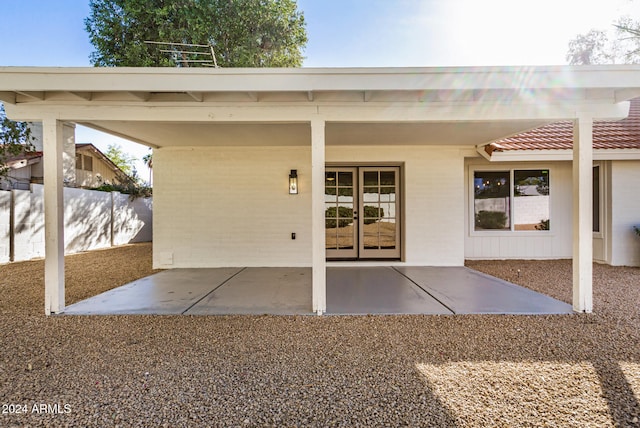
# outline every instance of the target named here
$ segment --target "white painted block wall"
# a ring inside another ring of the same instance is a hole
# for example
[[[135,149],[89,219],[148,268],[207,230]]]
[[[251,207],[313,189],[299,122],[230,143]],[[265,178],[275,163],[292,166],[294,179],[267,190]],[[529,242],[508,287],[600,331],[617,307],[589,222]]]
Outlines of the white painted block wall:
[[[139,198],[131,201],[127,195],[73,188],[64,188],[65,254],[98,249],[135,242],[149,242],[152,237],[152,199]],[[44,238],[43,185],[31,184],[32,191],[13,190],[14,208],[14,261],[28,260],[44,256]],[[0,263],[9,262],[9,237],[4,238],[4,228],[5,211],[7,211],[6,230],[9,230],[9,211],[4,209],[4,201],[11,192],[0,192]]]
[[[121,245],[129,243],[148,242],[152,241],[152,220],[153,198],[138,198],[131,200],[129,195],[113,192],[111,195],[113,199],[112,216],[113,214],[113,245]]]
[[[267,147],[219,147],[165,148],[154,150],[154,178],[153,259],[155,268],[243,266],[311,266],[311,151],[309,146]],[[288,195],[288,177],[291,169],[298,169],[299,195]],[[291,233],[296,233],[296,240],[291,240]]]
[[[310,146],[293,147],[213,147],[165,148],[154,151],[154,268],[243,266],[311,266],[311,231]],[[425,146],[370,147],[366,146],[326,146],[326,161],[359,164],[372,161],[380,165],[403,162],[405,201],[404,245],[405,263],[419,265],[461,266],[464,262],[464,210],[463,155],[458,148]],[[289,169],[298,169],[300,194],[292,196],[287,193]],[[290,232],[296,232],[297,240],[291,240]]]
[[[11,191],[0,191],[0,264],[9,262],[10,258],[10,223],[11,201]]]
[[[29,260],[35,258],[44,257],[44,240],[45,236],[44,229],[44,207],[43,202],[44,194],[43,185],[32,185],[32,190],[14,190],[14,261],[18,261]]]

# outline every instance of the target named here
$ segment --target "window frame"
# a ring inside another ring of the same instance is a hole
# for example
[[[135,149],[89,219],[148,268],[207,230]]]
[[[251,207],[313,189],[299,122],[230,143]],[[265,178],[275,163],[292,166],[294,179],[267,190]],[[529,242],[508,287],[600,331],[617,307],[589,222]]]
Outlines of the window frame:
[[[84,171],[93,172],[93,157],[89,155],[83,155],[83,169]],[[89,160],[89,162],[86,161]]]
[[[603,229],[605,226],[605,219],[606,213],[604,209],[606,204],[605,201],[605,188],[604,184],[606,171],[605,162],[593,162],[593,168],[594,170],[597,166],[599,170],[598,193],[599,199],[598,198],[599,226],[599,231],[592,231],[593,238],[600,239],[604,239],[604,233]],[[595,200],[591,202],[595,205]]]
[[[469,165],[468,192],[468,211],[469,219],[468,224],[470,236],[486,237],[491,236],[553,236],[554,227],[550,221],[550,230],[515,230],[514,211],[515,213],[514,192],[514,171],[547,170],[549,175],[549,214],[550,220],[553,215],[551,194],[552,188],[551,177],[553,174],[553,168],[548,166],[541,166],[537,164],[529,166],[519,166],[515,167],[498,165],[476,165]],[[510,222],[509,229],[493,230],[475,230],[475,183],[474,181],[476,172],[508,172],[510,182],[509,195],[510,200],[509,207],[509,216]]]

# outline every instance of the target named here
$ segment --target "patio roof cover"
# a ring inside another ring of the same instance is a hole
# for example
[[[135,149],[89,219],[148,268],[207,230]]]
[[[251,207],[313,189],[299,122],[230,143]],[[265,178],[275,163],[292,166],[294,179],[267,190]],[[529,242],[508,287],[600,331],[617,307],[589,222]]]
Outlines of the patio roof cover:
[[[467,145],[480,151],[484,144],[558,120],[573,120],[573,181],[574,257],[573,306],[575,311],[588,312],[592,311],[591,172],[593,153],[592,123],[594,119],[622,119],[629,114],[629,99],[640,96],[640,66],[617,66],[479,67],[430,68],[265,69],[76,68],[38,68],[0,67],[0,98],[10,119],[43,122],[45,191],[45,310],[46,314],[64,311],[64,268],[62,186],[62,122],[67,121],[88,126],[156,148],[180,145],[244,144],[311,145],[311,162],[313,309],[321,315],[326,309],[326,265],[324,239],[324,180],[325,146],[335,144],[406,144]],[[264,136],[277,135],[273,140]]]
[[[174,145],[192,146],[226,144],[259,145],[271,140],[265,136],[278,135],[278,145],[309,144],[308,118],[322,116],[326,122],[326,144],[398,144],[479,145],[562,119],[572,120],[580,109],[594,112],[595,117],[613,119],[626,117],[628,105],[619,103],[640,94],[637,76],[640,70],[637,66],[582,66],[578,67],[507,67],[290,69],[56,68],[0,67],[0,100],[4,101],[9,116],[17,120],[38,121],[51,113],[61,120],[73,122],[124,137],[151,147]],[[243,121],[242,129],[232,125]]]

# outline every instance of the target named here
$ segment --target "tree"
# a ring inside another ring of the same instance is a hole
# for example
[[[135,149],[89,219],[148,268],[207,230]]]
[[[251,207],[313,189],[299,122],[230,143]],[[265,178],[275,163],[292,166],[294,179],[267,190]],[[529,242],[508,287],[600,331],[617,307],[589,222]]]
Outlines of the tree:
[[[121,146],[116,144],[112,144],[108,146],[107,152],[104,154],[128,176],[132,178],[136,175],[135,164],[136,158],[130,155],[122,150]]]
[[[569,43],[569,49],[565,59],[572,65],[609,64],[636,64],[640,62],[640,26],[627,17],[622,17],[613,25],[613,29],[608,32],[601,30],[592,29],[588,33],[579,35]]]
[[[142,159],[145,164],[149,169],[149,180],[148,182],[151,187],[152,183],[152,178],[153,158],[153,152],[146,154]]]
[[[214,48],[218,65],[225,67],[300,67],[303,59],[302,50],[306,46],[307,38],[303,13],[297,9],[296,0],[90,0],[90,16],[85,19],[85,26],[95,50],[90,57],[93,66],[180,66],[180,61],[174,61],[170,55],[164,52],[156,45],[144,43],[148,41],[209,45]],[[203,59],[186,53],[186,59]]]
[[[31,134],[31,130],[27,122],[18,122],[8,119],[5,112],[3,104],[0,102],[0,177],[6,177],[9,169],[6,164],[10,158],[33,150],[34,148],[31,142],[35,139]]]

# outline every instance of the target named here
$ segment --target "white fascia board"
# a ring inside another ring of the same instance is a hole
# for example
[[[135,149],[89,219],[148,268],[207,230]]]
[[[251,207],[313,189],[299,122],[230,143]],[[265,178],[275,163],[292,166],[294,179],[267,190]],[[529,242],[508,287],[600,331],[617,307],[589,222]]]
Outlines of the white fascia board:
[[[172,68],[84,67],[80,68],[0,67],[0,91],[132,91],[184,92],[229,91],[289,91],[358,90],[464,90],[576,89],[627,89],[640,87],[640,65],[619,65],[615,66],[550,66],[528,67],[454,67],[432,68],[224,68],[217,69],[203,68]]]
[[[493,162],[510,162],[533,161],[571,161],[573,158],[573,152],[569,149],[561,150],[512,150],[501,152],[494,151],[489,160]],[[593,160],[640,160],[640,149],[593,149]],[[481,147],[477,150],[481,154]]]
[[[511,105],[483,103],[484,108],[480,108],[476,105],[442,105],[425,107],[425,105],[388,103],[372,106],[360,104],[319,105],[311,103],[256,103],[250,106],[246,103],[221,106],[196,103],[200,105],[164,105],[160,103],[147,103],[143,105],[59,104],[39,104],[23,103],[5,106],[7,114],[12,120],[37,121],[44,117],[53,115],[59,119],[76,122],[88,122],[104,120],[136,121],[199,122],[304,122],[320,116],[329,122],[468,122],[526,120],[550,121],[574,118],[580,108],[593,112],[594,117],[623,118],[628,115],[628,102],[616,104],[578,105],[573,104],[555,105],[540,109],[540,106],[516,104]]]

